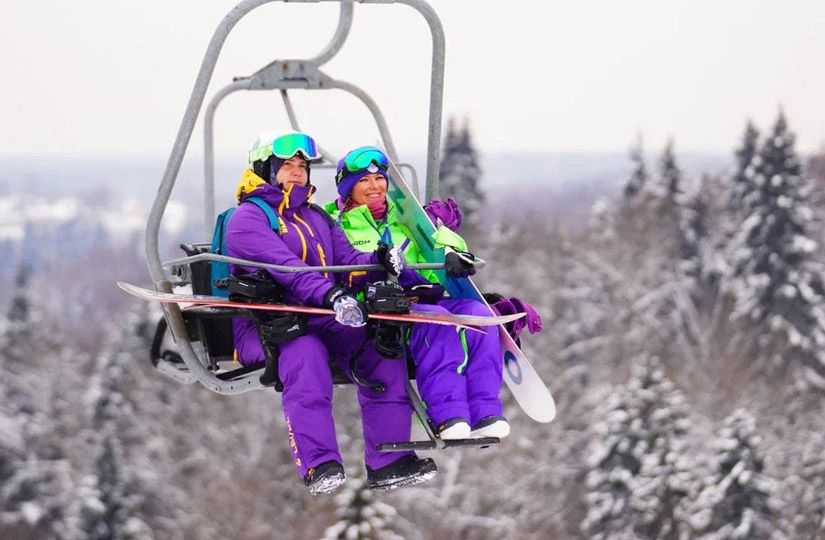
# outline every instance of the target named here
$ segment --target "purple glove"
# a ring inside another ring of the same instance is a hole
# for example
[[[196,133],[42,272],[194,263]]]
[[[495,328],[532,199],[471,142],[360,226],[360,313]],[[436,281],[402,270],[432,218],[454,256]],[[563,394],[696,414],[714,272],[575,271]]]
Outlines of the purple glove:
[[[461,211],[457,204],[451,197],[447,197],[444,201],[435,198],[428,202],[424,207],[427,214],[437,227],[442,224],[454,232],[458,233],[461,225],[462,217]]]
[[[515,297],[506,298],[493,293],[488,295],[484,295],[493,309],[500,315],[507,315],[525,312],[526,316],[515,321],[505,324],[505,328],[513,339],[518,343],[525,325],[532,335],[543,330],[542,318],[530,304]]]

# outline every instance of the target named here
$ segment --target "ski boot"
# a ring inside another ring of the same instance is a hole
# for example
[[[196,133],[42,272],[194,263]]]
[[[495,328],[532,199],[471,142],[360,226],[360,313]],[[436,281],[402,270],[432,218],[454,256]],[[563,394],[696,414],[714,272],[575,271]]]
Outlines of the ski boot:
[[[375,470],[367,468],[367,484],[369,489],[376,490],[390,490],[405,486],[411,486],[428,480],[434,477],[437,472],[436,463],[430,458],[420,459],[413,455],[407,455],[390,464]]]
[[[311,494],[315,495],[331,493],[344,483],[346,477],[343,466],[339,463],[335,461],[328,461],[321,464],[316,467],[310,468],[304,478],[304,482]]]

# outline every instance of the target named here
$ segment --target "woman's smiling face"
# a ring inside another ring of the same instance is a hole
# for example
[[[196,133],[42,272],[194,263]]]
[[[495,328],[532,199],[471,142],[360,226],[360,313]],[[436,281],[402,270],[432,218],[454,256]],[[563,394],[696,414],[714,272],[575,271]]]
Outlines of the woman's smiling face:
[[[360,179],[353,187],[351,194],[352,201],[358,206],[367,204],[372,201],[379,200],[383,201],[386,197],[387,189],[387,181],[385,177],[382,173],[371,173]]]

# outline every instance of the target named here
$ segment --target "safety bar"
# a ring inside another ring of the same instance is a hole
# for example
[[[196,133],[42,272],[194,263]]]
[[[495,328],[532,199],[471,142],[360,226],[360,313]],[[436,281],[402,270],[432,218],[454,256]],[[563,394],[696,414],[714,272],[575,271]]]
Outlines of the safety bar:
[[[300,267],[280,265],[242,259],[210,253],[204,253],[171,260],[163,263],[164,269],[183,264],[190,264],[202,261],[216,261],[257,268],[273,270],[282,273],[329,272],[348,272],[365,270],[372,271],[382,271],[386,268],[379,264],[349,265],[314,266],[304,266]],[[406,265],[406,269],[417,270],[440,270],[445,268],[444,263],[415,263]],[[474,267],[483,268],[487,263],[482,258],[474,257]]]

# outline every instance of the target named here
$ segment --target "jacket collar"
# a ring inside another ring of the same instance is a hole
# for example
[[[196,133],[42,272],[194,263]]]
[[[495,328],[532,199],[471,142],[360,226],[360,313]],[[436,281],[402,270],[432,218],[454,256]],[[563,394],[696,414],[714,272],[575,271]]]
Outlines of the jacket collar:
[[[339,219],[344,227],[356,229],[367,225],[377,230],[378,224],[373,217],[367,205],[361,205],[344,212],[339,207]],[[395,220],[396,206],[387,198],[387,210],[385,218],[381,222],[391,223]]]
[[[262,198],[280,214],[290,213],[309,203],[316,188],[312,185],[300,186],[292,184],[285,189],[280,186],[273,186],[254,173],[251,169],[246,169],[242,174],[236,193],[236,197],[239,203],[253,196]]]

